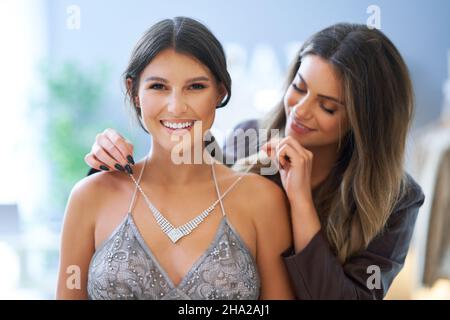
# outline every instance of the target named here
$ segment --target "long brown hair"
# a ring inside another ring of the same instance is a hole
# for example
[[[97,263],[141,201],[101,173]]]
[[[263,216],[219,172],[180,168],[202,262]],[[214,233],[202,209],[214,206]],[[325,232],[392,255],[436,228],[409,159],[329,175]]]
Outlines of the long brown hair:
[[[350,126],[350,130],[340,142],[339,157],[326,180],[313,190],[314,203],[324,231],[332,247],[342,263],[354,253],[365,248],[374,237],[382,231],[396,203],[405,193],[404,155],[407,136],[413,116],[413,90],[407,67],[399,52],[390,40],[379,30],[369,28],[364,25],[340,23],[329,27],[315,34],[303,44],[297,57],[288,72],[286,87],[292,82],[303,58],[307,55],[316,55],[328,61],[333,67],[341,82],[346,110]],[[263,124],[264,129],[278,129],[283,133],[286,125],[286,117],[282,99]],[[251,170],[259,173],[261,166],[257,165]],[[245,166],[237,164],[236,169],[245,169]]]

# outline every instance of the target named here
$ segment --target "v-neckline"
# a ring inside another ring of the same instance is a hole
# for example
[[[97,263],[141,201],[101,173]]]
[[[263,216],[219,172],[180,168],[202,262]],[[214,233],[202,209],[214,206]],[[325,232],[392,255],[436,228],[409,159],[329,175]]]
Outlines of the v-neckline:
[[[197,268],[206,258],[211,250],[215,245],[220,236],[226,222],[227,222],[226,215],[222,216],[218,227],[214,237],[210,243],[205,251],[196,259],[192,265],[176,286],[173,281],[168,274],[161,264],[144,239],[136,224],[134,219],[130,212],[128,214],[128,219],[138,241],[146,253],[152,260],[155,264],[158,269],[158,271],[162,274],[166,281],[172,289],[178,289],[182,287],[191,275]]]

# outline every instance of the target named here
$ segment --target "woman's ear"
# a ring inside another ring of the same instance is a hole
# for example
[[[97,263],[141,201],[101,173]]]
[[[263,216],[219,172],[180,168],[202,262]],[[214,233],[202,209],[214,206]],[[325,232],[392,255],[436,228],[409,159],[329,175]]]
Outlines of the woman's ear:
[[[140,108],[140,104],[138,95],[134,96],[133,95],[133,79],[130,77],[126,79],[127,92],[130,97],[132,97],[133,101],[134,104],[136,108]]]
[[[135,107],[140,109],[140,105],[139,96],[135,96],[134,99],[134,101]]]
[[[220,106],[223,100],[224,100],[228,93],[223,83],[222,82],[219,86],[218,90],[219,94],[218,96],[218,100],[216,104],[218,106]]]

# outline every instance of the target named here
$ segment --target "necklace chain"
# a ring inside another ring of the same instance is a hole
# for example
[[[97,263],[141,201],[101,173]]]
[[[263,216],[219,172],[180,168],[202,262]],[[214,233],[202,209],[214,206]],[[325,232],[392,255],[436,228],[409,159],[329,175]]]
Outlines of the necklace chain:
[[[147,196],[144,192],[141,187],[132,174],[129,175],[140,192],[142,194],[147,205],[151,211],[156,221],[162,230],[170,239],[174,244],[183,237],[188,235],[202,223],[209,215],[213,211],[216,206],[225,196],[231,189],[242,177],[241,176],[229,187],[225,193],[221,196],[209,207],[202,212],[197,216],[181,226],[175,228],[162,214],[151,202]],[[210,164],[212,165],[212,169],[214,181],[217,184],[216,176],[215,175],[214,164]],[[143,170],[142,168],[141,177],[147,162],[147,158],[145,159]]]

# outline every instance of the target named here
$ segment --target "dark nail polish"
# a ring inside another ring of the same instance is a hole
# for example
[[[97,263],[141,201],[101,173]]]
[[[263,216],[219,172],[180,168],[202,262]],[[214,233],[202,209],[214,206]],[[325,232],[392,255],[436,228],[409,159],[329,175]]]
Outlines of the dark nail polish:
[[[125,170],[121,165],[117,163],[116,165],[115,163],[115,168],[119,170],[120,171],[125,172]]]
[[[128,155],[127,158],[128,162],[132,165],[135,165],[135,162],[132,156],[130,155]]]
[[[130,165],[128,164],[126,165],[125,166],[126,171],[130,174],[133,174],[133,172]]]
[[[102,164],[99,168],[104,171],[109,171],[109,168],[103,165]]]

